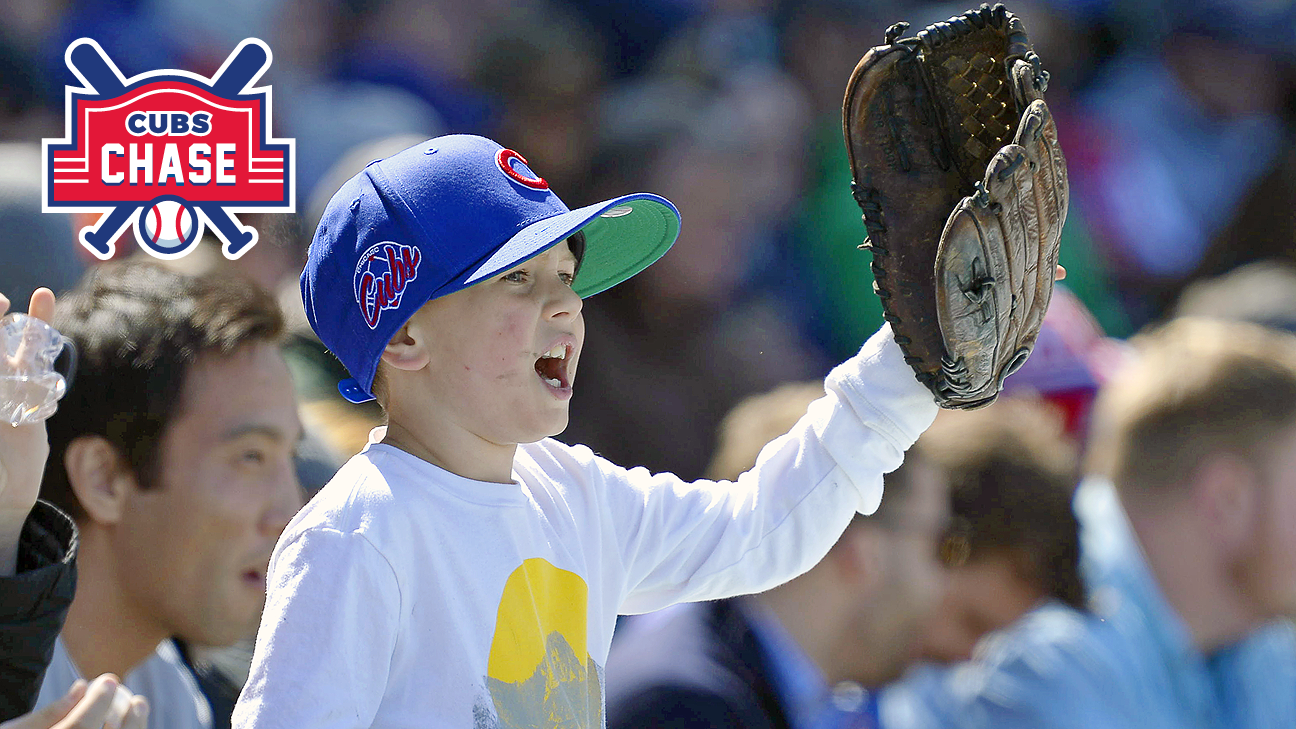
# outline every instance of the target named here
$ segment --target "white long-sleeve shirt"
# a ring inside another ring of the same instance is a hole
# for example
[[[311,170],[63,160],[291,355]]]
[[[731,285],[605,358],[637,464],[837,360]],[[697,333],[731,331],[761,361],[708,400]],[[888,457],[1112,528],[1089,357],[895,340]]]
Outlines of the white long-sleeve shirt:
[[[373,443],[349,461],[286,529],[271,560],[267,599],[251,673],[233,717],[235,728],[255,728],[602,727],[603,671],[617,614],[650,611],[678,602],[712,599],[769,589],[806,571],[825,555],[857,511],[871,514],[881,500],[883,474],[899,466],[904,452],[935,417],[936,408],[884,328],[826,379],[826,394],[789,433],[766,446],[754,468],[734,482],[685,482],[675,476],[619,467],[582,446],[571,447],[551,439],[518,447],[511,485],[464,479],[385,444]]]

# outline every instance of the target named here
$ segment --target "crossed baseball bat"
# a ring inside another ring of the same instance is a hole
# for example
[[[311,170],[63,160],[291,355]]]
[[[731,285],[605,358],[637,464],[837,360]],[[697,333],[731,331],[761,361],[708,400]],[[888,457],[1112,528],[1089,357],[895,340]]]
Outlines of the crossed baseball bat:
[[[67,56],[69,65],[83,78],[93,92],[100,95],[118,96],[126,92],[122,79],[99,47],[91,42],[79,42],[70,48]],[[255,78],[269,59],[265,49],[260,43],[244,41],[212,80],[211,90],[221,96],[231,97],[239,95],[248,82]],[[256,234],[254,229],[243,227],[233,215],[215,202],[187,203],[199,209],[221,234],[227,245],[227,256],[236,257],[244,249],[255,242]],[[112,254],[111,244],[117,233],[145,203],[118,203],[94,228],[82,232],[82,240],[105,258]]]

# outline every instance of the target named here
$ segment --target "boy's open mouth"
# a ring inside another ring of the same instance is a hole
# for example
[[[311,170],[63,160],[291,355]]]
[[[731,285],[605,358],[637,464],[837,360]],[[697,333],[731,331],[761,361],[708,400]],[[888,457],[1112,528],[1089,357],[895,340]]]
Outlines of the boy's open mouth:
[[[538,375],[551,387],[557,389],[568,389],[570,385],[567,372],[568,368],[568,358],[571,353],[570,345],[559,343],[540,356],[535,363],[535,369]]]

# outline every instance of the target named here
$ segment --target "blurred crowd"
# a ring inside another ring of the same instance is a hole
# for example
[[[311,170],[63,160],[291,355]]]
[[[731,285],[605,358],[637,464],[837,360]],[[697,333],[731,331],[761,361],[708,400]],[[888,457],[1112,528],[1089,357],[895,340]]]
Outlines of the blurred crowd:
[[[786,430],[822,390],[799,383],[819,380],[882,324],[841,137],[841,96],[854,63],[897,20],[924,26],[968,9],[959,4],[894,0],[476,0],[0,0],[0,289],[20,309],[39,285],[62,296],[85,278],[78,303],[86,316],[148,286],[100,267],[76,242],[75,231],[94,217],[40,213],[40,139],[63,136],[64,85],[75,85],[62,53],[78,37],[94,37],[126,77],[164,67],[212,74],[245,36],[265,39],[275,56],[261,83],[273,86],[275,136],[297,139],[297,215],[243,215],[262,241],[239,261],[226,261],[210,239],[167,270],[186,277],[231,277],[257,292],[239,311],[276,307],[300,422],[279,412],[279,440],[302,440],[261,515],[271,532],[365,442],[381,411],[342,400],[335,385],[347,375],[309,330],[297,288],[305,253],[326,201],[363,165],[440,133],[480,133],[522,153],[572,208],[642,189],[676,202],[684,222],[675,248],[643,274],[586,302],[587,339],[565,442],[586,444],[615,462],[696,477],[730,478],[751,464],[760,445]],[[1289,601],[1241,609],[1272,576],[1246,573],[1247,564],[1282,565],[1268,550],[1296,527],[1281,524],[1265,548],[1235,545],[1213,480],[1178,522],[1163,518],[1165,493],[1090,476],[1091,438],[1095,397],[1134,355],[1129,339],[1169,321],[1197,317],[1244,320],[1271,332],[1296,329],[1296,3],[1280,0],[1019,0],[1012,2],[1051,74],[1047,98],[1058,123],[1073,188],[1060,259],[1066,270],[1031,362],[1007,382],[1007,398],[978,419],[944,415],[886,487],[894,497],[875,518],[861,518],[819,569],[765,596],[627,620],[607,669],[609,726],[669,726],[671,694],[660,688],[695,679],[675,672],[689,649],[739,633],[753,651],[698,658],[701,676],[753,684],[745,715],[715,714],[720,726],[952,726],[964,700],[992,722],[999,712],[1036,711],[1034,726],[1087,726],[1083,705],[1104,693],[1059,699],[1065,668],[1033,683],[1014,672],[1020,655],[1065,665],[1081,653],[1128,665],[1166,653],[1209,665],[1187,679],[1146,668],[1139,674],[1176,707],[1198,707],[1202,726],[1264,726],[1296,697],[1295,651],[1267,673],[1249,662],[1292,649]],[[174,619],[175,648],[164,660],[191,670],[217,724],[228,721],[252,645],[242,613],[231,625]],[[108,536],[88,553],[194,579],[183,564],[154,565],[162,537],[123,547]],[[1221,326],[1165,335],[1151,349],[1211,361],[1210,343],[1240,330]],[[158,423],[108,421],[123,449],[158,436],[172,389],[141,405]],[[1217,583],[1187,583],[1177,553],[1214,565]],[[78,493],[60,505],[79,519],[115,520],[111,498],[78,513]],[[1220,554],[1174,541],[1176,528],[1208,531]],[[1056,636],[1084,634],[1094,614],[1120,629],[1070,645]],[[1220,648],[1259,635],[1255,653],[1217,660]],[[1180,621],[1172,636],[1138,634],[1139,621]],[[835,714],[828,716],[806,695],[828,683]],[[176,611],[199,609],[178,594],[152,596]],[[189,284],[153,281],[160,290],[203,299]],[[774,667],[756,681],[744,666],[772,655]],[[1246,422],[1252,406],[1238,399],[1226,422]],[[118,243],[118,259],[140,256],[128,237]],[[1119,642],[1156,644],[1129,659]],[[119,306],[119,317],[141,316],[142,305]],[[1048,718],[1074,704],[1067,723]]]

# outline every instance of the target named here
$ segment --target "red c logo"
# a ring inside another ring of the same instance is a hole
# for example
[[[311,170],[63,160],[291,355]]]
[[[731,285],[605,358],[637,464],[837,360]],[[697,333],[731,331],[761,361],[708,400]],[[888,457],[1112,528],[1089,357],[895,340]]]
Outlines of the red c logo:
[[[529,163],[518,153],[509,149],[502,149],[497,152],[495,159],[498,167],[512,180],[526,187],[537,190],[549,190],[549,184],[541,177],[526,177],[513,167],[512,161],[516,160],[525,165]]]

